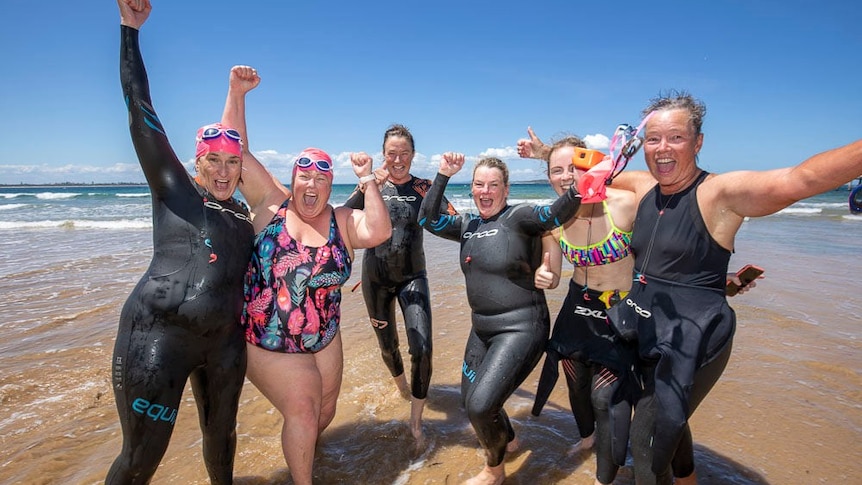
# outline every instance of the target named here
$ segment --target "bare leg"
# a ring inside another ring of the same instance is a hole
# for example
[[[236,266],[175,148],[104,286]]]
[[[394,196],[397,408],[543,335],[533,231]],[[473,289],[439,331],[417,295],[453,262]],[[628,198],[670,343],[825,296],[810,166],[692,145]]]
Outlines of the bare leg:
[[[674,484],[685,485],[697,485],[697,481],[696,472],[693,472],[692,474],[686,477],[674,477]]]
[[[506,446],[506,452],[509,453],[515,453],[519,451],[520,449],[520,442],[518,437],[516,436],[513,440],[508,442]]]
[[[505,474],[504,465],[502,462],[501,464],[493,467],[486,465],[480,473],[464,482],[464,485],[501,485],[505,479]]]
[[[409,401],[411,398],[411,392],[406,377],[406,373],[402,373],[397,376],[393,377],[399,392],[402,398]]]
[[[287,354],[268,351],[248,344],[248,377],[261,392],[283,415],[282,441],[283,453],[295,485],[311,485],[314,453],[319,434],[333,419],[341,379],[342,359],[340,334],[323,350],[315,354]]]
[[[426,399],[419,399],[414,397],[411,401],[411,407],[410,430],[414,438],[418,442],[424,442],[424,435],[422,425],[422,417]]]

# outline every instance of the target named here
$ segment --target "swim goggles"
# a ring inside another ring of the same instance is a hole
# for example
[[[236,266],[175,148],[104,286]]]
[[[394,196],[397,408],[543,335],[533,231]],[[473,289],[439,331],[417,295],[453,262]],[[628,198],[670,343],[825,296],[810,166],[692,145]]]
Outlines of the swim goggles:
[[[316,168],[316,169],[322,172],[329,172],[332,170],[332,166],[330,162],[325,160],[318,160],[314,161],[309,158],[305,157],[301,157],[295,162],[298,167],[303,169],[308,168],[312,166],[312,163]]]
[[[643,138],[639,137],[638,135],[654,112],[650,112],[641,122],[637,127],[633,127],[627,124],[622,124],[618,125],[612,138],[609,147],[610,156],[613,161],[613,168],[605,183],[609,186],[615,177],[619,175],[626,167],[629,162],[643,145]],[[620,151],[615,155],[617,148]]]
[[[221,135],[225,135],[227,137],[236,141],[241,142],[241,137],[240,133],[236,130],[228,128],[227,129],[221,128],[212,127],[208,127],[202,132],[201,136],[201,140],[207,140],[217,138]]]

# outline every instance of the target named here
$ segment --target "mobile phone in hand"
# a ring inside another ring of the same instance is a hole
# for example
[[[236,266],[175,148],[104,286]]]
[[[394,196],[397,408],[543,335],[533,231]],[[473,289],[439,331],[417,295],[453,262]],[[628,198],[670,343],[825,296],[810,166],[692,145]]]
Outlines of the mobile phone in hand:
[[[737,295],[741,288],[746,286],[764,273],[764,269],[751,264],[747,264],[736,273],[741,282],[741,286],[736,284],[730,280],[727,281],[726,290],[726,296],[732,296]]]

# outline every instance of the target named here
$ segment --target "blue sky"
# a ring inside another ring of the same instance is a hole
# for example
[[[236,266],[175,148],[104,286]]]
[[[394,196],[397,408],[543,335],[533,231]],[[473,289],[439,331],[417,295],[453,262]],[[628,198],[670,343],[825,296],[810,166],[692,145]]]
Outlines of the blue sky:
[[[459,150],[472,159],[491,154],[509,161],[513,181],[544,178],[540,162],[518,159],[514,147],[530,124],[545,141],[568,133],[588,137],[600,144],[620,122],[636,123],[649,99],[668,89],[685,89],[705,102],[708,109],[701,165],[712,171],[772,168],[796,164],[812,154],[859,139],[862,129],[862,4],[857,1],[810,0],[601,2],[416,1],[314,2],[153,0],[154,10],[141,32],[142,51],[148,69],[154,103],[181,161],[192,161],[195,128],[220,118],[231,65],[250,64],[259,70],[263,82],[248,98],[250,148],[281,178],[287,177],[293,156],[307,146],[320,146],[344,164],[350,151],[367,151],[379,162],[383,131],[394,121],[408,125],[417,140],[414,174],[433,177],[439,153]],[[0,183],[144,181],[129,136],[118,76],[119,18],[116,3],[107,0],[79,2],[0,0],[5,21],[0,33],[0,138]],[[355,178],[347,167],[338,169],[335,182],[351,183]],[[644,169],[641,153],[632,166]]]

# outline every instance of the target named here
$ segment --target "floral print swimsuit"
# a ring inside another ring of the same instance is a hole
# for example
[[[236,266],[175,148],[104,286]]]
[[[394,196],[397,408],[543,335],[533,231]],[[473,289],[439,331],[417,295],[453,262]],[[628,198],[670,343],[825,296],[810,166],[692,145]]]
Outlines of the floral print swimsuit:
[[[250,343],[267,350],[288,353],[317,352],[330,343],[337,333],[340,321],[341,286],[347,281],[351,273],[352,261],[337,226],[334,210],[332,210],[328,240],[322,247],[308,247],[291,237],[285,227],[285,216],[290,199],[283,203],[272,220],[255,238],[255,247],[246,276],[244,291],[244,309],[242,319],[246,340]]]

